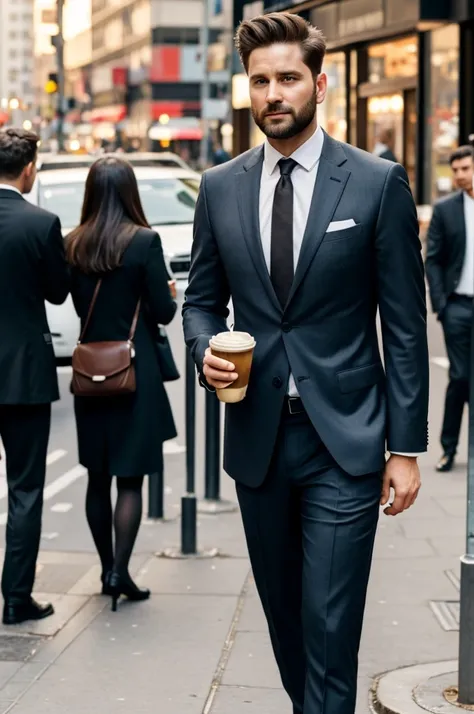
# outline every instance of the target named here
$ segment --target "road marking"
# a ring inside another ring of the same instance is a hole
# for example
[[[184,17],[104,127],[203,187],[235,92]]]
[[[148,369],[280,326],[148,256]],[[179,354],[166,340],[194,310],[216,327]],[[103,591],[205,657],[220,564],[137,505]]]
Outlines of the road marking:
[[[448,370],[449,368],[449,360],[445,357],[432,357],[430,360],[431,363],[444,369]]]
[[[74,506],[70,503],[57,503],[52,506],[50,510],[53,512],[58,513],[66,513],[70,511],[73,507]]]
[[[58,374],[63,375],[65,374],[68,375],[72,374],[72,366],[68,365],[64,366],[59,366],[56,368]]]
[[[51,499],[56,495],[87,473],[86,469],[82,465],[77,465],[65,473],[46,487],[44,491],[44,500],[47,501]]]
[[[47,455],[47,459],[46,462],[47,466],[51,466],[62,458],[67,455],[67,451],[62,449],[58,449],[54,451],[53,451]]]
[[[59,536],[59,533],[55,532],[51,532],[53,533],[44,533],[41,535],[41,539],[44,540],[49,540],[49,541],[53,540]]]
[[[65,489],[77,480],[83,477],[87,472],[85,468],[80,465],[79,464],[65,473],[50,484],[44,489],[44,501],[50,500],[60,492]],[[0,525],[5,525],[8,517],[7,513],[2,513],[0,516]]]
[[[163,443],[163,455],[180,454],[186,452],[186,447],[178,443],[176,439],[167,441]]]
[[[47,455],[46,463],[48,467],[54,464],[67,455],[67,451],[62,449],[58,449],[51,452]],[[2,448],[0,448],[2,459],[0,462],[0,477],[6,477],[6,461],[4,452]],[[0,500],[6,497],[8,493],[8,489],[6,480],[1,479],[0,482]]]

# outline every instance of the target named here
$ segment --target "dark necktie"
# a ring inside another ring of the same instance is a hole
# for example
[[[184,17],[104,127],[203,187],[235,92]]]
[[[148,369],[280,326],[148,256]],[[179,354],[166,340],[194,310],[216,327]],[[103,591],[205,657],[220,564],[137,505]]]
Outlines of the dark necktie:
[[[272,216],[270,273],[273,286],[282,307],[286,306],[294,276],[293,239],[293,186],[291,178],[291,173],[298,164],[292,159],[282,159],[278,162],[281,175],[275,190]]]

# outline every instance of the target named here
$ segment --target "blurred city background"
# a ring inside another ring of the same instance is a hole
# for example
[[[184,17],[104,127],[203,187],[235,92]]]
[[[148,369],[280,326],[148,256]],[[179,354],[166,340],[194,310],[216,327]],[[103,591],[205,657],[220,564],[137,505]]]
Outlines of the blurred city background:
[[[329,95],[320,112],[320,122],[333,136],[373,152],[382,130],[391,130],[394,156],[407,168],[417,205],[427,205],[452,189],[448,158],[455,145],[466,143],[474,132],[473,34],[474,10],[471,0],[306,0],[302,3],[268,0],[245,3],[240,0],[210,0],[208,6],[198,0],[2,0],[0,22],[0,124],[30,125],[41,134],[43,151],[58,149],[58,122],[64,136],[64,148],[73,154],[111,147],[131,151],[172,151],[192,166],[212,164],[216,144],[235,156],[263,139],[250,117],[247,84],[233,46],[233,33],[240,20],[265,12],[290,8],[324,30],[329,50],[324,68],[329,77]]]

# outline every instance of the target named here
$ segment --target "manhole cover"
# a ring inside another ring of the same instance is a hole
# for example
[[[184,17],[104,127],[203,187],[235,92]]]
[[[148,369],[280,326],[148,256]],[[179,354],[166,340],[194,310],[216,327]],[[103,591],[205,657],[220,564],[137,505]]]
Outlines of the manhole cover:
[[[431,601],[430,606],[441,627],[446,631],[459,631],[460,611],[460,605],[459,601]]]
[[[0,661],[7,662],[7,661],[20,662],[24,662],[34,655],[40,645],[41,639],[37,637],[8,635],[0,635]]]

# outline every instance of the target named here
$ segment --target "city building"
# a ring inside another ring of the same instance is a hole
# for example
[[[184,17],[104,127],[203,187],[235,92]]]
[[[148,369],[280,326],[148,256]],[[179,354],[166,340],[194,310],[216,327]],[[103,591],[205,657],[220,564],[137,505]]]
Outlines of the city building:
[[[33,115],[34,100],[33,79],[33,33],[34,27],[33,0],[3,0],[0,4],[0,126],[8,123],[19,124],[30,121]]]
[[[418,205],[430,204],[434,199],[451,191],[449,153],[461,143],[466,143],[474,128],[474,2],[470,0],[306,0],[289,4],[287,0],[267,0],[244,4],[239,0],[235,5],[234,22],[263,13],[288,9],[299,14],[322,29],[327,39],[328,49],[324,70],[328,75],[329,89],[326,101],[319,109],[320,124],[335,137],[372,152],[385,130],[391,131],[395,156],[405,166]],[[250,117],[248,96],[241,68],[234,67],[236,74],[233,79],[234,151],[239,152],[261,141],[262,137]]]
[[[67,118],[75,132],[77,123],[89,126],[91,137],[96,144],[112,144],[125,149],[132,148],[173,149],[192,161],[197,159],[203,131],[202,119],[207,120],[218,139],[221,126],[230,120],[230,60],[232,44],[232,0],[214,0],[210,1],[208,67],[209,71],[209,98],[203,111],[201,105],[201,87],[204,74],[202,42],[203,0],[161,0],[67,0],[64,25],[66,82],[66,94],[75,104]],[[86,27],[78,21],[78,14],[89,5],[89,21]]]
[[[56,51],[52,43],[52,37],[58,33],[57,16],[57,5],[56,0],[36,0],[34,6],[34,100],[36,116],[36,125],[42,121],[50,121],[54,118],[56,110],[53,97],[45,92],[45,88],[51,74],[56,73]]]

